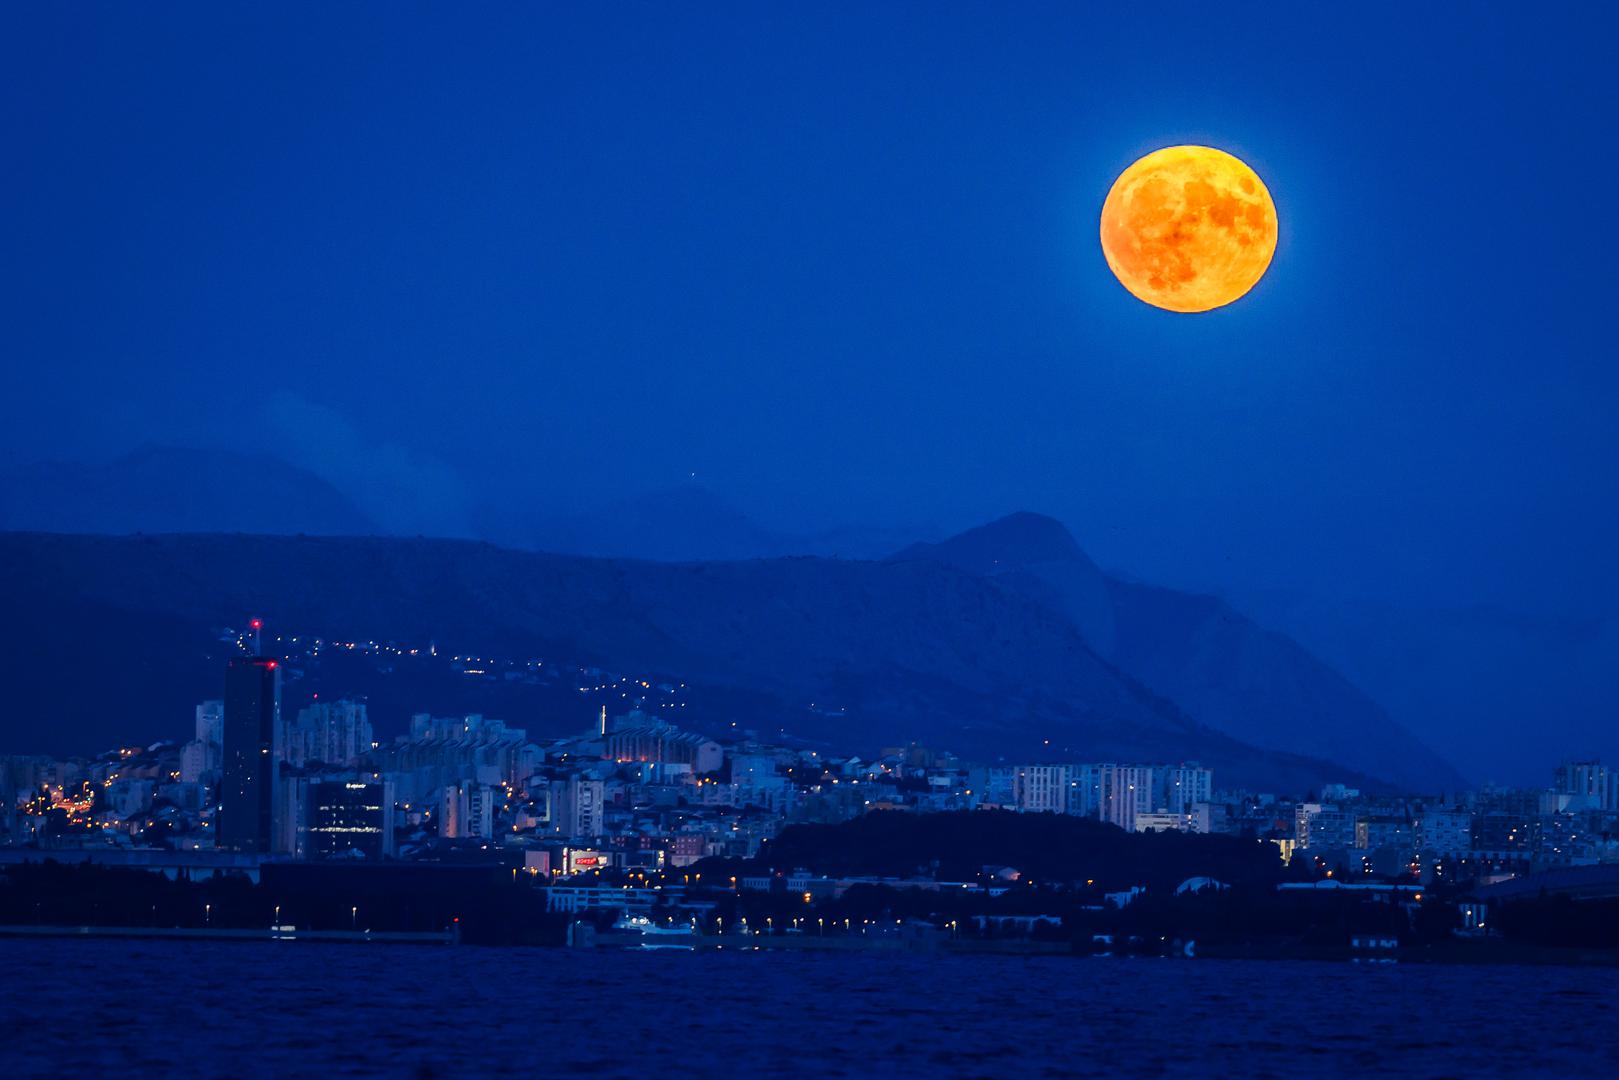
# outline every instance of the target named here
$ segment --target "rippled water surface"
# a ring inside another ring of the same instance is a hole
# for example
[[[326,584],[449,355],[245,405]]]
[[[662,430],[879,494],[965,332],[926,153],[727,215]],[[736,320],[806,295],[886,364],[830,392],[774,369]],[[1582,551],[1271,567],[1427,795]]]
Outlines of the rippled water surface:
[[[1056,1076],[1069,1074],[1283,1076],[1384,1072],[1418,1076],[1502,1075],[1619,1076],[1619,970],[1437,966],[1379,968],[1299,963],[839,954],[676,954],[261,943],[0,940],[0,1076],[128,1075],[471,1076],[486,1074],[613,1076]]]

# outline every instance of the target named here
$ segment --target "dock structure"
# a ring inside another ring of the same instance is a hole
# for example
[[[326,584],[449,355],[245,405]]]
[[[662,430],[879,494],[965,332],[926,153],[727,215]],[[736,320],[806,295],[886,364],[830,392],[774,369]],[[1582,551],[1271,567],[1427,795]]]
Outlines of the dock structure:
[[[367,944],[455,945],[459,943],[459,925],[440,931],[309,930],[288,925],[258,928],[84,926],[32,924],[28,925],[0,925],[0,938],[15,937],[223,940],[228,941],[289,941]]]

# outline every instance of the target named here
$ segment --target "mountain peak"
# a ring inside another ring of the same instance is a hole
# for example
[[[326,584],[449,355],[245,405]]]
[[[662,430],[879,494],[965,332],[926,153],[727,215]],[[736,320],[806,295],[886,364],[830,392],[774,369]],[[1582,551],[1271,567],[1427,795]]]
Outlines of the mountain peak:
[[[1112,650],[1114,638],[1110,601],[1104,576],[1060,522],[1048,516],[1021,510],[935,544],[917,543],[891,557],[891,561],[941,563],[972,573],[994,578],[1070,618],[1089,646],[1103,656]]]
[[[979,573],[993,574],[1039,564],[1074,563],[1093,568],[1093,564],[1064,525],[1054,518],[1030,511],[1018,511],[936,543],[921,543],[910,546],[892,557],[895,561],[922,560],[947,563]]]

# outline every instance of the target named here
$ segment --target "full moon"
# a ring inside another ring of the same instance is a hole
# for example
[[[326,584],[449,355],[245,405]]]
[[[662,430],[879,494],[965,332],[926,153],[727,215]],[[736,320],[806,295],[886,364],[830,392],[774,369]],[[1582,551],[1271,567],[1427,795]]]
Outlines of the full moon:
[[[1100,228],[1101,246],[1110,269],[1129,292],[1150,305],[1175,312],[1202,312],[1229,304],[1246,294],[1265,274],[1277,244],[1277,214],[1269,191],[1251,167],[1232,155],[1210,147],[1186,145],[1159,149],[1139,159],[1118,177],[1104,202]]]

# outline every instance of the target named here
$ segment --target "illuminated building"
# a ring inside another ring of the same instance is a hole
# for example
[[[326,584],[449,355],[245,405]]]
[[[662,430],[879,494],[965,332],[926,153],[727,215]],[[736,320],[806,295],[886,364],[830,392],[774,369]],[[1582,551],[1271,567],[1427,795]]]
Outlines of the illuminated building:
[[[347,779],[315,781],[309,785],[306,852],[311,859],[360,854],[373,860],[393,855],[393,802],[391,786],[384,781]]]
[[[684,732],[662,721],[621,726],[606,736],[605,757],[620,762],[678,763],[688,765],[698,774],[717,771],[723,764],[723,749],[716,741],[692,732]]]
[[[571,848],[564,849],[563,858],[563,874],[569,876],[607,869],[612,866],[611,854],[600,850],[588,848]]]
[[[280,671],[278,660],[262,657],[243,657],[228,662],[223,712],[223,776],[220,787],[218,823],[218,843],[222,849],[252,852],[268,852],[272,849],[279,797]]]

